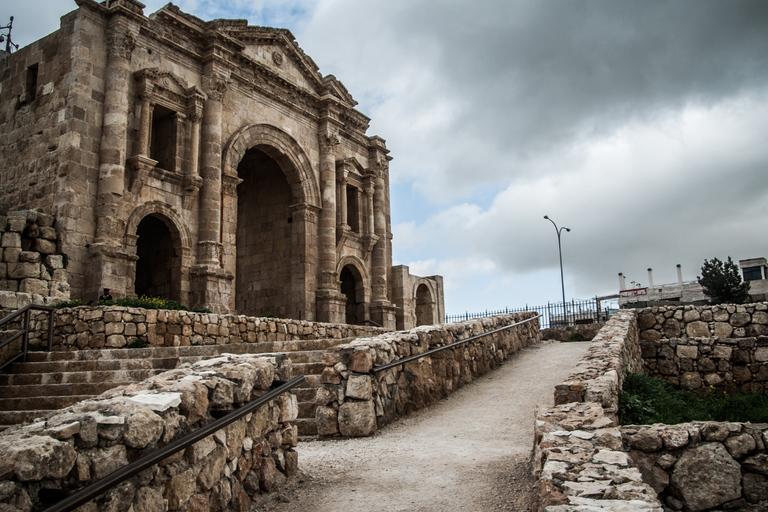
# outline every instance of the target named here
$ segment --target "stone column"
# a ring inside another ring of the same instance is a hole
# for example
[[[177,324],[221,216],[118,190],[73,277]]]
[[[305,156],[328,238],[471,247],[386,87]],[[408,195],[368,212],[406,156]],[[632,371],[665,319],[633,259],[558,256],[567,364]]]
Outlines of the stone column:
[[[226,78],[216,76],[206,76],[203,82],[208,97],[205,101],[203,108],[201,136],[202,162],[200,173],[203,181],[200,193],[200,201],[198,215],[199,236],[198,247],[198,264],[202,265],[219,266],[221,205],[221,179],[222,174],[221,163],[222,141],[222,104],[227,84]]]
[[[135,35],[125,25],[122,18],[116,16],[109,21],[107,48],[108,56],[106,74],[102,134],[99,156],[99,169],[97,189],[97,220],[95,244],[117,245],[116,239],[123,237],[122,222],[120,218],[120,211],[124,187],[129,107],[129,85],[131,77],[130,64],[131,54],[136,45]]]
[[[146,157],[150,157],[149,153],[151,133],[151,123],[153,108],[151,100],[154,85],[146,81],[141,87],[139,94],[141,102],[141,109],[139,130],[138,139],[138,155]]]
[[[369,157],[372,162],[372,168],[374,179],[373,209],[374,215],[374,229],[377,239],[373,248],[372,257],[372,265],[371,314],[372,320],[387,328],[396,329],[395,308],[388,299],[388,277],[391,265],[390,256],[391,252],[389,226],[388,169],[388,153],[383,140],[377,137],[372,137],[369,149]]]
[[[222,268],[220,258],[222,250],[221,238],[222,188],[223,173],[221,165],[222,141],[222,123],[223,101],[228,82],[224,77],[211,73],[203,77],[203,86],[208,96],[203,103],[201,134],[201,145],[202,161],[200,171],[202,182],[198,207],[198,230],[197,263],[190,272],[194,276],[193,303],[195,307],[205,307],[217,313],[228,313],[234,309],[234,298],[231,293],[234,274]]]
[[[316,301],[317,265],[317,250],[316,235],[318,228],[318,220],[321,209],[316,206],[304,203],[291,205],[292,227],[291,231],[293,252],[292,273],[291,280],[295,304],[295,310],[299,319],[312,321],[316,320]]]
[[[95,237],[89,248],[92,270],[89,274],[88,298],[97,299],[100,289],[109,288],[115,297],[121,297],[133,291],[134,267],[122,246],[125,227],[122,211],[125,191],[125,176],[128,140],[127,133],[131,102],[129,96],[131,73],[130,66],[131,54],[136,45],[135,27],[124,17],[116,14],[110,18],[107,30],[107,63],[105,71],[105,92],[104,96],[102,134],[100,143],[95,221]]]
[[[183,186],[185,193],[183,201],[183,208],[189,210],[197,196],[203,181],[199,174],[200,131],[202,116],[202,97],[200,101],[196,101],[192,108],[192,112],[190,116],[191,123],[189,153],[189,170],[184,176]]]
[[[182,113],[178,112],[174,114],[175,133],[174,156],[174,160],[173,171],[177,173],[181,173],[183,160],[183,152],[185,136],[184,137],[186,115]]]
[[[368,214],[366,220],[366,228],[365,230],[366,234],[375,234],[374,205],[374,195],[375,187],[374,178],[369,176],[365,178],[364,189],[366,200],[366,208]]]
[[[337,195],[338,201],[337,218],[338,228],[342,230],[349,229],[349,226],[347,217],[348,213],[347,200],[347,184],[348,170],[341,168],[336,170],[336,176],[338,184],[338,190]]]
[[[327,118],[322,121],[319,135],[320,157],[320,183],[322,206],[318,223],[318,243],[319,269],[317,299],[317,317],[319,321],[338,323],[344,321],[344,308],[345,300],[339,290],[339,281],[336,271],[337,258],[336,247],[336,158],[335,151],[340,142],[335,123],[332,119]]]

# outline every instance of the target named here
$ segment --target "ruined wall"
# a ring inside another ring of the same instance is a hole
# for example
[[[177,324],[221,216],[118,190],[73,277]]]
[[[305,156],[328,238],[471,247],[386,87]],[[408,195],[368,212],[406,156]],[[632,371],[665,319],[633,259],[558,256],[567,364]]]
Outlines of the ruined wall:
[[[418,277],[410,274],[409,267],[405,265],[399,265],[392,268],[392,274],[390,282],[390,295],[392,299],[398,306],[396,313],[396,324],[398,331],[421,325],[431,325],[445,322],[445,311],[443,291],[443,276]]]
[[[653,341],[664,338],[699,337],[740,338],[768,335],[768,303],[759,303],[740,305],[675,306],[644,308],[637,310],[640,339],[644,341]]]
[[[330,348],[323,356],[325,368],[321,376],[322,387],[317,393],[318,407],[316,411],[317,431],[319,436],[367,436],[398,418],[426,407],[494,368],[521,348],[538,342],[538,320],[532,321],[384,371],[373,373],[372,368],[412,355],[422,353],[430,349],[486,332],[535,316],[535,312],[496,316],[448,325],[423,327],[401,332],[384,334],[371,338],[359,338],[351,343]]]
[[[589,324],[580,324],[568,326],[549,328],[541,330],[542,339],[546,339],[567,340],[577,334],[583,336],[586,340],[590,340],[594,338],[598,332],[605,325],[605,322]]]
[[[615,315],[598,334],[589,350],[567,382],[556,386],[554,407],[538,407],[536,414],[534,467],[539,483],[541,512],[573,512],[591,507],[595,509],[663,511],[668,510],[704,511],[725,509],[756,512],[768,509],[768,426],[745,423],[696,422],[677,425],[617,426],[615,413],[618,407],[619,378],[629,371],[638,371],[641,363],[637,349],[640,345],[633,312],[624,310]],[[686,340],[684,353],[702,340]]]
[[[75,404],[42,421],[27,426],[13,427],[0,434],[0,454],[2,473],[0,484],[0,503],[24,512],[44,509],[40,496],[46,493],[61,495],[80,488],[212,421],[212,411],[233,409],[264,394],[276,379],[287,380],[291,374],[290,360],[228,355],[179,367],[136,384],[115,388],[96,398]],[[284,394],[251,414],[135,476],[84,506],[83,510],[122,510],[132,507],[137,512],[172,510],[248,511],[256,494],[278,490],[297,469],[297,429],[292,423],[299,413],[295,395]]]
[[[694,510],[699,511],[716,509],[737,510],[744,512],[756,512],[768,510],[768,425],[753,425],[749,423],[693,422],[679,425],[645,425],[620,427],[624,446],[630,458],[640,471],[644,482],[652,486],[661,501],[671,510]]]
[[[139,342],[148,346],[176,346],[274,342],[292,340],[335,339],[375,335],[387,330],[375,327],[320,323],[297,320],[197,313],[184,311],[152,310],[114,306],[67,308],[57,310],[53,346],[53,351],[84,350],[106,348],[119,348]],[[42,344],[46,341],[47,317],[41,314],[34,316],[31,325],[36,332],[30,338],[30,344]]]
[[[593,340],[587,353],[564,383],[555,387],[555,407],[539,406],[536,411],[534,454],[534,473],[539,480],[540,512],[572,512],[589,507],[596,509],[663,511],[652,487],[644,482],[640,471],[632,462],[623,446],[622,433],[617,426],[618,394],[626,371],[639,371],[641,365],[635,313],[631,311],[618,311]]]
[[[737,390],[748,393],[768,393],[768,336],[741,338],[676,338],[642,342],[643,372],[655,377],[664,379],[680,389],[700,390],[711,386],[714,390],[731,392]]]
[[[69,299],[69,287],[65,259],[56,246],[58,237],[52,216],[32,210],[10,212],[0,217],[0,308],[18,308],[30,303],[40,304]]]

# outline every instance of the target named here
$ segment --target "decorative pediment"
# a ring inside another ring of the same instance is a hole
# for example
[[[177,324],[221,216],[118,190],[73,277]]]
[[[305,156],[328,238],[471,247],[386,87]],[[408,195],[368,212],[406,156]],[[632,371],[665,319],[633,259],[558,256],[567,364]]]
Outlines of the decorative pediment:
[[[138,83],[139,95],[148,97],[152,103],[161,104],[166,107],[194,118],[200,115],[203,101],[208,97],[196,86],[190,86],[181,78],[171,72],[157,68],[145,68],[135,73],[135,77]]]

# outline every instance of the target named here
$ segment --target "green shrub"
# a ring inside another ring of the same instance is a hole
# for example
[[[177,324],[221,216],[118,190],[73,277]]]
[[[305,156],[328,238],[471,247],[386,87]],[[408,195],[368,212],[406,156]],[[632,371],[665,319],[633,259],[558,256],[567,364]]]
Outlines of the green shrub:
[[[768,397],[758,394],[716,392],[711,386],[705,395],[697,395],[688,391],[678,390],[665,381],[642,374],[628,373],[619,398],[619,419],[621,424],[650,424],[654,423],[675,424],[693,421],[715,421],[768,423]]]
[[[100,300],[98,305],[105,306],[117,306],[150,309],[182,310],[187,311],[186,307],[181,305],[176,301],[154,297],[140,296],[141,297],[133,298],[129,297],[120,299],[110,300]]]

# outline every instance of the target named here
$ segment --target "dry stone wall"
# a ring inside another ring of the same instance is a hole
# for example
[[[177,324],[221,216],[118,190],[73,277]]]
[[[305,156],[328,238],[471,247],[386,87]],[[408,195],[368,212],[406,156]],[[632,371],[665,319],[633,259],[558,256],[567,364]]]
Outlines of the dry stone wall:
[[[69,288],[65,257],[59,251],[57,247],[58,234],[54,226],[54,217],[32,210],[7,212],[7,215],[0,215],[0,308],[8,308],[15,309],[32,303],[37,304],[50,303],[69,299]]]
[[[289,380],[291,372],[290,360],[283,356],[276,358],[260,358],[244,355],[225,355],[220,357],[184,365],[136,384],[115,388],[93,399],[78,403],[32,425],[11,428],[0,434],[0,510],[30,512],[44,509],[41,497],[62,494],[82,487],[212,421],[212,412],[236,408],[265,393],[275,380]],[[245,417],[139,474],[78,509],[83,511],[132,510],[136,512],[161,512],[169,510],[249,511],[254,495],[277,490],[297,469],[297,428],[293,423],[298,413],[296,396],[284,394]]]
[[[684,389],[699,390],[710,387],[716,390],[766,393],[768,389],[768,302],[744,305],[691,306],[648,308],[639,311],[638,324],[640,331],[644,372],[667,381],[676,386]]]
[[[547,339],[566,340],[570,339],[575,335],[581,335],[584,339],[589,340],[593,339],[599,331],[605,324],[605,321],[600,323],[586,324],[580,324],[561,327],[557,327],[542,329],[541,333],[542,339]]]
[[[714,354],[715,338],[638,341],[638,331],[632,311],[622,311],[613,317],[600,332],[575,372],[555,392],[555,407],[538,407],[536,414],[534,465],[539,482],[541,512],[573,512],[585,510],[622,510],[699,512],[721,510],[755,512],[768,510],[768,425],[754,425],[747,423],[700,422],[676,425],[638,425],[617,427],[616,416],[621,377],[628,371],[639,371],[640,359],[637,347],[642,346],[643,356],[650,342],[671,350],[670,343],[677,343],[692,355],[692,348],[709,347]],[[720,344],[719,352],[750,342],[750,338],[732,340],[736,345]]]
[[[285,319],[166,310],[155,310],[114,306],[65,308],[56,312],[53,351],[84,350],[142,345],[151,346],[178,346],[273,342],[291,340],[338,339],[379,334],[388,331],[383,328],[342,324],[334,324]],[[32,325],[36,332],[32,336],[32,344],[43,344],[48,323],[46,315],[36,315]]]
[[[653,488],[643,481],[642,475],[624,448],[621,430],[617,427],[618,394],[626,371],[640,371],[640,348],[634,311],[620,311],[611,318],[592,341],[590,348],[566,382],[555,388],[555,407],[538,407],[536,413],[534,455],[534,471],[539,480],[540,510],[546,512],[573,512],[585,510],[622,510],[662,512],[662,507]]]
[[[660,425],[625,426],[620,428],[624,445],[630,459],[639,469],[645,482],[651,485],[668,510],[704,511],[716,509],[736,510],[744,512],[768,511],[768,425],[755,425],[743,423],[694,422],[680,425]]]
[[[682,389],[697,390],[710,389],[729,392],[737,390],[744,392],[766,394],[768,390],[768,336],[741,338],[676,338],[642,342],[643,372],[663,379]]]
[[[741,338],[768,335],[768,302],[742,305],[672,306],[637,309],[638,317],[637,321],[641,341],[654,341],[664,338],[669,339],[685,337],[690,338],[716,337],[721,338]]]
[[[374,368],[403,358],[533,317],[535,313],[518,313],[438,326],[426,326],[402,332],[384,334],[371,338],[360,338],[350,343],[331,348],[323,356],[325,368],[321,376],[322,385],[317,394],[316,418],[318,435],[354,437],[371,435],[378,429],[398,418],[425,407],[491,370],[521,348],[538,342],[539,334],[538,320],[534,320],[381,372],[373,372]]]

